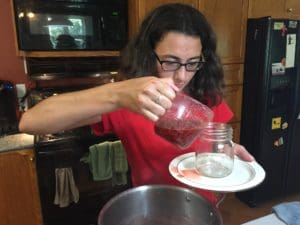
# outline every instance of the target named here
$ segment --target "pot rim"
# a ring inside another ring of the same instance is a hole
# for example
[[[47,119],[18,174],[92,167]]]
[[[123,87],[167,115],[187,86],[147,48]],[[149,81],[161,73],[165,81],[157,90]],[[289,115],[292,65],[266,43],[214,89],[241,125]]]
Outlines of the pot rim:
[[[102,208],[98,216],[98,225],[100,224],[100,219],[104,217],[105,212],[117,201],[121,198],[133,192],[144,191],[151,189],[158,189],[158,190],[162,189],[177,190],[185,192],[187,194],[191,195],[196,198],[201,198],[206,204],[210,205],[213,211],[213,212],[220,222],[220,225],[223,225],[223,220],[220,212],[217,206],[199,194],[194,191],[187,188],[173,185],[155,184],[151,185],[144,185],[131,188],[120,193],[111,198]]]

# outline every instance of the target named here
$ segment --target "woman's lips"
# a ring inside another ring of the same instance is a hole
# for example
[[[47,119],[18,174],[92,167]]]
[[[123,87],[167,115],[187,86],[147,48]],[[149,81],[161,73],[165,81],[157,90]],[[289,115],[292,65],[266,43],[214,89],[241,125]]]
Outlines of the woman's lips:
[[[185,83],[175,83],[176,87],[177,87],[181,90],[185,87]]]

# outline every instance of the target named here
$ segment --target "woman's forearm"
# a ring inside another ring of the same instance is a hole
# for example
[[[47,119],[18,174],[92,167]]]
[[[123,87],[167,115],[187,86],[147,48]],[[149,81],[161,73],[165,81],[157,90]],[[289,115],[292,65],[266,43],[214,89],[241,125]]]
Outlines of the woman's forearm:
[[[140,114],[151,120],[156,121],[159,117],[165,113],[166,109],[170,107],[175,96],[175,92],[176,88],[171,79],[167,78],[160,79],[156,77],[149,77],[138,78],[114,83],[107,84],[86,90],[63,94],[50,97],[36,105],[24,113],[19,124],[19,131],[34,134],[41,134],[52,133],[77,127],[90,124],[101,120],[101,115],[115,110],[121,108],[126,108],[132,111]],[[156,101],[159,97],[160,101]]]
[[[53,96],[48,98],[31,108],[23,114],[19,126],[19,131],[34,134],[40,134],[53,133],[89,124],[100,120],[103,113],[109,112],[115,110],[118,106],[116,102],[114,102],[113,90],[117,88],[118,84],[107,84],[95,88]]]

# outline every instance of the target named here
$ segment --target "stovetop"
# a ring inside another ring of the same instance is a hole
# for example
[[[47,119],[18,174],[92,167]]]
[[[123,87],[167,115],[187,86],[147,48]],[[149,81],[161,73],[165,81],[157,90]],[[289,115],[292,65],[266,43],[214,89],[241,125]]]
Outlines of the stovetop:
[[[78,140],[93,139],[97,139],[98,137],[93,134],[89,126],[86,126],[82,127],[66,131],[58,132],[60,133],[41,135],[36,135],[35,138],[35,146],[47,145],[54,144],[58,144],[64,142],[68,142]]]
[[[41,146],[53,144],[64,143],[72,141],[78,139],[82,139],[94,137],[89,126],[84,126],[86,127],[82,127],[70,130],[62,131],[57,133],[51,134],[40,135],[36,135],[34,140],[35,146]],[[79,90],[81,88],[71,88],[63,87],[57,88],[53,87],[49,87],[47,88],[39,88],[30,90],[28,94],[28,98],[30,107],[32,107],[47,98],[51,96],[66,92],[75,90]]]
[[[119,139],[115,134],[108,134],[100,136],[97,136],[93,134],[89,126],[84,126],[86,127],[82,127],[67,131],[59,132],[61,133],[42,135],[36,135],[34,139],[34,145],[37,152],[45,152],[61,150],[70,149],[88,149],[89,146],[100,143],[106,141],[114,141]]]
[[[34,142],[35,147],[48,146],[57,146],[61,147],[61,145],[66,146],[75,145],[79,143],[86,142],[86,144],[91,143],[95,143],[95,142],[107,139],[116,139],[114,135],[106,135],[103,137],[98,137],[93,134],[91,130],[90,126],[85,126],[83,127],[77,128],[70,130],[63,131],[56,133],[52,134],[40,135],[36,135]],[[51,96],[71,91],[80,90],[86,88],[86,86],[81,86],[59,87],[38,88],[31,90],[28,96],[30,107],[31,107],[43,100]]]

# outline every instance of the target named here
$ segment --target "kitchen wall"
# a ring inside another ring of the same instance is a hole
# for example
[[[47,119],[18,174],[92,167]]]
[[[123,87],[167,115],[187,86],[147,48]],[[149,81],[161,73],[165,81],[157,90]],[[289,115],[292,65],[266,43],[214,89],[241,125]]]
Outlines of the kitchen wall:
[[[30,83],[24,71],[23,60],[21,57],[16,57],[16,51],[14,35],[12,15],[12,11],[10,5],[10,0],[1,1],[0,14],[0,45],[0,80],[6,80],[10,81],[14,83],[24,83],[28,86]]]

